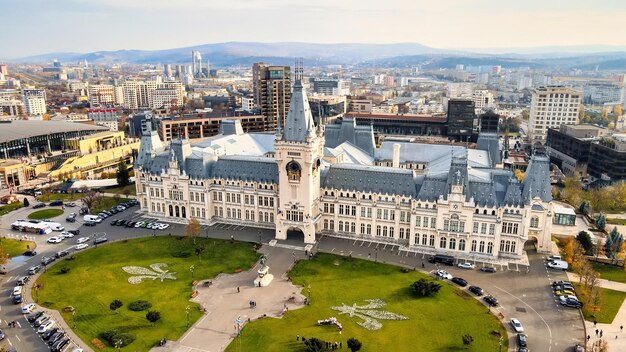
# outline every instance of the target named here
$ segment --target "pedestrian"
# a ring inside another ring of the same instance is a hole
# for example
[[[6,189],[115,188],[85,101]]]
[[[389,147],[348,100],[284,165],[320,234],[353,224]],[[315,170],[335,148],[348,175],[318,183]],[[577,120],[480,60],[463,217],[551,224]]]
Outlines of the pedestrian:
[[[594,329],[596,327],[597,323],[597,322],[595,319],[593,322],[594,325]]]
[[[231,242],[235,241],[234,240],[234,235],[231,234]]]
[[[425,268],[425,265],[423,261],[421,264],[422,269],[423,268]]]
[[[309,250],[305,249],[305,256],[308,256],[308,251]]]
[[[621,325],[620,328],[620,332],[623,332],[623,325]]]
[[[237,287],[237,293],[240,293],[240,287]]]
[[[615,339],[618,339],[618,335],[617,336],[616,334]]]
[[[341,350],[342,348],[342,342],[339,342],[339,346]]]
[[[300,339],[299,335],[299,333],[296,337],[296,341],[299,341],[299,337]]]
[[[597,328],[595,331],[596,337],[598,337],[599,331]]]
[[[599,335],[601,339],[603,336],[603,330],[600,330],[600,334]]]
[[[587,341],[591,340],[590,339],[590,335],[587,335]]]
[[[371,253],[368,253],[368,259],[372,258],[371,257]]]

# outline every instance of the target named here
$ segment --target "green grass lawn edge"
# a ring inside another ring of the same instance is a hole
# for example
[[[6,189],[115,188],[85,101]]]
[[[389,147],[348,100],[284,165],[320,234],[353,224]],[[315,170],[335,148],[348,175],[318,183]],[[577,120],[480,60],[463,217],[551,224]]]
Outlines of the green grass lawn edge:
[[[26,250],[30,249],[31,250],[36,248],[36,243],[32,241],[28,241],[24,240],[7,238],[0,238],[0,246],[3,246],[4,252],[8,254],[9,258],[12,258],[23,254]]]
[[[605,288],[600,288],[600,305],[601,309],[598,311],[594,311],[590,309],[589,305],[585,305],[581,310],[586,321],[597,321],[598,323],[611,324],[626,299],[626,292],[618,291]],[[578,295],[582,302],[586,301],[584,295]],[[580,284],[576,284],[577,291],[580,292]]]
[[[62,215],[65,212],[61,209],[52,208],[50,209],[44,209],[32,212],[28,215],[28,219],[38,220],[49,219]]]

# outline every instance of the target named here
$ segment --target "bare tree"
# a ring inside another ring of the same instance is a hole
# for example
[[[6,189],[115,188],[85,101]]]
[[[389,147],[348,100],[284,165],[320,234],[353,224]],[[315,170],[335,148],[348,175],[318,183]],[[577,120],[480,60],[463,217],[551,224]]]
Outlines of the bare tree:
[[[82,198],[81,199],[85,207],[87,207],[90,211],[94,204],[101,198],[101,194],[93,190],[89,189],[86,187],[81,187],[82,194]]]
[[[123,190],[123,193],[126,199],[128,199],[131,192],[130,188],[129,187],[125,187]]]

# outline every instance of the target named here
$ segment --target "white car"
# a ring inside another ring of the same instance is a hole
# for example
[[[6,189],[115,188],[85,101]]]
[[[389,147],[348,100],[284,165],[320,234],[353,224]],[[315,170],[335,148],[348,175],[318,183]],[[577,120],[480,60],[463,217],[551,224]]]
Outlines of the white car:
[[[454,277],[446,271],[444,270],[437,270],[435,274],[439,277],[443,279],[451,279]]]
[[[62,238],[55,236],[54,237],[50,237],[47,241],[49,243],[55,244],[60,243],[62,242]]]
[[[137,228],[138,228],[145,224],[145,222],[144,221],[140,221],[136,223],[134,227]]]
[[[513,317],[510,321],[510,324],[513,329],[516,333],[523,333],[524,331],[524,329],[521,323],[518,319],[514,318]]]
[[[81,250],[87,248],[88,246],[88,244],[86,243],[82,243],[77,245],[76,245],[75,249],[77,250]]]
[[[88,237],[82,237],[78,239],[77,239],[76,243],[79,244],[81,244],[89,241],[91,239]]]
[[[21,295],[22,293],[22,286],[15,286],[12,292],[13,297],[14,296]]]
[[[464,269],[473,270],[475,268],[474,264],[467,262],[463,262],[465,263],[460,263],[459,262],[458,267]]]
[[[66,231],[61,232],[58,236],[58,237],[65,238],[70,238],[74,237],[74,234],[70,232]]]
[[[49,320],[41,325],[38,329],[37,332],[38,334],[42,334],[50,329],[56,325],[55,321],[51,320]]]
[[[29,303],[29,304],[22,306],[21,309],[22,314],[27,314],[31,313],[36,309],[36,305],[33,303]]]
[[[83,352],[85,351],[81,348],[77,348],[72,351],[73,352]]]

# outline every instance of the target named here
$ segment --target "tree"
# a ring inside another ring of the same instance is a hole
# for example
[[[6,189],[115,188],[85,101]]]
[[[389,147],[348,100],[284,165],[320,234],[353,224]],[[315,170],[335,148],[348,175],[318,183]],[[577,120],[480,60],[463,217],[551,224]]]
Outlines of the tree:
[[[159,312],[157,311],[148,311],[146,315],[146,319],[154,325],[161,317]]]
[[[329,350],[326,347],[324,342],[319,339],[314,337],[309,339],[304,343],[306,347],[306,351],[309,352],[321,352]]]
[[[90,210],[99,199],[102,195],[93,190],[89,189],[85,187],[81,187],[82,194],[82,198],[81,199],[84,205]]]
[[[582,214],[587,215],[589,212],[589,206],[590,208],[589,202],[585,200],[586,201],[581,202],[579,208],[579,210]]]
[[[520,184],[524,179],[525,175],[525,173],[519,169],[515,169],[515,171],[514,173],[517,179]]]
[[[129,182],[129,172],[127,167],[124,161],[120,161],[118,165],[117,178],[117,182],[120,187],[128,186]]]
[[[120,198],[122,197],[118,194],[114,194],[113,197],[114,200],[116,204],[119,204],[120,202]]]
[[[565,259],[572,268],[574,272],[579,273],[583,265],[587,262],[584,249],[580,243],[575,239],[570,237],[567,241],[564,249],[565,255]]]
[[[355,352],[360,350],[362,347],[362,343],[357,339],[352,337],[347,340],[347,345],[351,352]]]
[[[5,248],[3,244],[1,242],[1,238],[0,240],[0,264],[4,265],[5,264],[7,263],[9,258],[9,254],[7,253]]]
[[[616,259],[616,256],[624,241],[623,235],[619,232],[615,226],[609,234],[605,243],[605,251],[608,258]]]
[[[29,207],[30,204],[27,198],[25,197],[23,201],[24,207]]]
[[[123,304],[120,300],[116,299],[111,302],[109,307],[112,311],[116,312],[117,310],[118,309],[123,306]]]
[[[126,199],[128,199],[131,192],[132,191],[128,188],[124,188],[123,191],[123,193]]]
[[[594,247],[590,234],[586,231],[580,231],[577,236],[576,238],[577,240],[583,248],[586,255],[592,255],[593,251],[593,245]]]
[[[468,334],[464,334],[462,337],[463,344],[468,346],[472,344],[474,340],[472,336]]]
[[[199,242],[195,245],[194,250],[195,252],[198,257],[198,260],[201,260],[201,255],[205,250],[206,248],[204,244],[205,243]]]
[[[194,218],[193,218],[188,221],[188,223],[185,228],[185,232],[186,236],[193,239],[193,243],[195,247],[196,244],[196,239],[199,235],[201,230],[201,226],[198,220]]]
[[[415,282],[411,284],[411,288],[414,294],[419,297],[429,297],[434,295],[439,292],[442,286],[436,282],[422,278]]]
[[[603,232],[606,226],[606,218],[604,214],[602,213],[601,213],[597,215],[595,221],[596,227]]]

